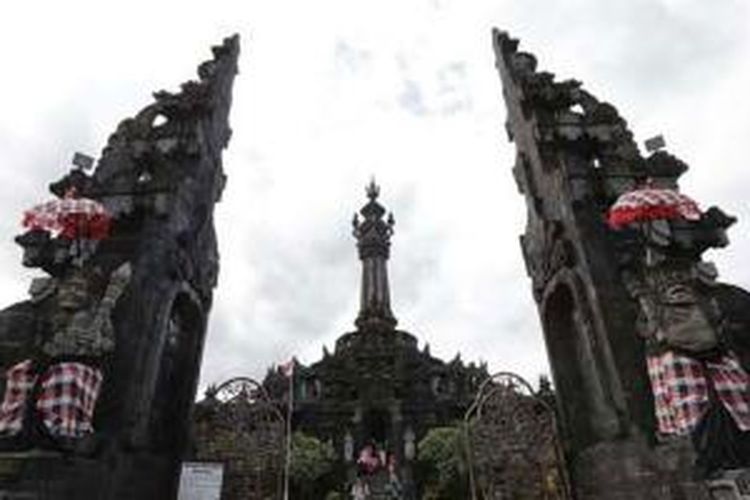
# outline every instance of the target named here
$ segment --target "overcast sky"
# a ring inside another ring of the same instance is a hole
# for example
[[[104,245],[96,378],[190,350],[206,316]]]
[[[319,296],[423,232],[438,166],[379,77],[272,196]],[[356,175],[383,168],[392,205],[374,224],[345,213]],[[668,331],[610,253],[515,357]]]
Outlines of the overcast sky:
[[[261,377],[267,367],[295,355],[311,363],[341,334],[352,329],[358,306],[359,267],[350,225],[352,214],[365,203],[364,187],[372,174],[381,186],[381,201],[397,217],[390,264],[393,309],[400,326],[431,345],[432,353],[448,359],[460,351],[464,360],[486,360],[492,370],[513,370],[533,380],[547,370],[544,346],[518,243],[525,221],[525,207],[510,174],[515,152],[504,132],[505,111],[491,45],[493,25],[521,38],[522,48],[538,55],[540,68],[583,81],[587,90],[617,106],[640,141],[662,132],[671,150],[692,166],[681,185],[705,207],[717,204],[741,219],[731,230],[732,247],[713,254],[724,279],[750,288],[750,205],[750,169],[745,148],[750,134],[750,4],[744,0],[491,0],[266,1],[210,2],[169,1],[66,2],[9,2],[0,16],[0,56],[4,70],[0,86],[0,212],[0,303],[7,305],[24,298],[32,272],[20,267],[20,248],[13,243],[23,209],[49,197],[46,185],[66,172],[74,150],[97,156],[117,123],[151,102],[150,93],[194,77],[197,64],[209,57],[209,47],[235,31],[241,35],[242,51],[231,119],[234,134],[223,161],[229,181],[216,215],[222,264],[201,375],[203,385],[238,375]]]

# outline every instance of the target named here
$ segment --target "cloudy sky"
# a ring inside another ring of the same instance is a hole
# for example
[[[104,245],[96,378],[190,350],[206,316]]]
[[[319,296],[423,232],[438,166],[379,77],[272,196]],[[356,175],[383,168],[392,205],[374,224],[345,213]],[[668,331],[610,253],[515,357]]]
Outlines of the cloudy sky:
[[[532,379],[547,371],[543,341],[518,245],[526,213],[511,176],[514,151],[503,130],[505,112],[491,46],[490,30],[494,25],[521,38],[523,48],[537,54],[541,68],[581,80],[592,93],[617,105],[640,141],[662,132],[672,151],[693,166],[682,186],[705,206],[718,204],[741,220],[729,233],[734,245],[713,255],[725,279],[750,288],[750,267],[743,258],[750,254],[750,170],[744,148],[750,135],[750,4],[743,0],[476,0],[160,1],[109,2],[68,0],[64,2],[11,2],[0,15],[0,56],[4,68],[0,88],[0,212],[0,304],[23,300],[32,272],[20,267],[20,249],[12,243],[23,209],[49,197],[45,185],[65,172],[74,150],[97,156],[116,124],[150,102],[150,92],[193,78],[197,63],[209,57],[208,47],[235,31],[242,36],[241,72],[234,86],[233,139],[224,157],[229,183],[217,212],[222,267],[202,370],[203,385],[237,375],[262,376],[266,367],[294,355],[310,363],[343,332],[350,330],[357,311],[359,268],[350,228],[351,215],[365,202],[364,186],[373,174],[382,188],[381,201],[394,212],[397,223],[390,264],[393,307],[400,326],[431,345],[432,353],[451,359],[459,350],[464,360],[485,360],[493,370],[514,370]]]

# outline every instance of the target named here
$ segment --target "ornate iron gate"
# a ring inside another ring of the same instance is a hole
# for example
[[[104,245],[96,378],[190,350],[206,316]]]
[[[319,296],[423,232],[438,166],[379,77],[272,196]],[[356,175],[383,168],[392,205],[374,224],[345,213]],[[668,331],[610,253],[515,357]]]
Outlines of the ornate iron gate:
[[[284,417],[259,383],[248,377],[238,377],[227,381],[217,387],[211,387],[207,390],[205,399],[197,404],[194,420],[195,460],[221,462],[225,465],[222,500],[256,500],[277,499],[282,498],[285,443],[285,430]]]
[[[554,411],[551,405],[537,394],[526,380],[514,373],[502,372],[492,376],[481,385],[473,404],[467,411],[464,418],[470,485],[473,500],[565,500],[571,498],[564,462],[557,431]]]

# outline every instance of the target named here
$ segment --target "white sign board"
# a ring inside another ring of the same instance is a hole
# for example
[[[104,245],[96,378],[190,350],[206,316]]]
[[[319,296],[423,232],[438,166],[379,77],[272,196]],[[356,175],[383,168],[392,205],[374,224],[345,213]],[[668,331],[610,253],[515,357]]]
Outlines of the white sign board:
[[[223,464],[219,463],[199,462],[183,462],[179,486],[178,500],[220,500],[223,475]]]

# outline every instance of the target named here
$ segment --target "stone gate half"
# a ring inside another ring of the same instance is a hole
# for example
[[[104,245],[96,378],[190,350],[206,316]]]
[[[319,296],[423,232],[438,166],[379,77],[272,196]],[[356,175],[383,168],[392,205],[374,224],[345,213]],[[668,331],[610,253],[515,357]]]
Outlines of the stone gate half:
[[[688,169],[684,163],[662,150],[642,157],[625,122],[615,107],[594,97],[575,80],[557,81],[553,74],[537,70],[537,60],[532,54],[518,50],[518,41],[497,30],[492,37],[507,110],[507,132],[517,151],[513,174],[527,205],[527,225],[520,241],[543,329],[557,396],[565,454],[577,498],[639,499],[705,498],[705,488],[692,480],[693,450],[686,439],[657,440],[654,404],[646,368],[645,344],[638,334],[643,311],[627,273],[639,268],[637,262],[652,251],[636,231],[614,231],[607,223],[608,208],[624,193],[653,180],[676,190],[677,178]],[[726,245],[724,230],[735,220],[712,207],[689,232],[673,226],[674,239],[660,242],[662,255],[693,273],[695,280],[707,268],[699,257],[705,249]],[[741,324],[745,334],[735,335],[730,328],[725,332],[741,360],[746,354],[747,318],[738,312],[737,304],[750,304],[746,293],[706,278],[706,293],[720,305],[725,322]]]
[[[230,138],[228,118],[240,44],[236,35],[213,49],[213,58],[198,67],[199,80],[185,82],[178,93],[156,92],[155,101],[131,118],[123,120],[109,139],[91,176],[79,167],[49,187],[56,196],[53,206],[101,207],[108,215],[108,228],[98,228],[109,236],[96,242],[75,223],[72,236],[47,232],[43,219],[16,240],[24,249],[24,265],[41,268],[47,275],[31,284],[31,298],[0,311],[0,370],[6,373],[5,396],[0,417],[0,497],[57,500],[173,498],[187,438],[189,416],[195,396],[208,316],[220,266],[212,213],[225,184],[221,155]]]

